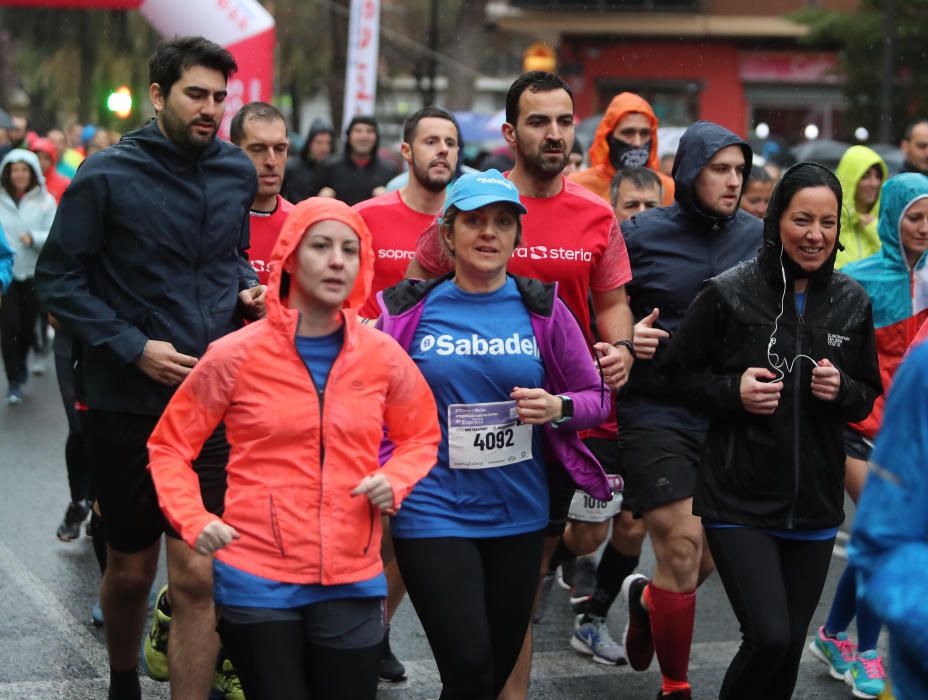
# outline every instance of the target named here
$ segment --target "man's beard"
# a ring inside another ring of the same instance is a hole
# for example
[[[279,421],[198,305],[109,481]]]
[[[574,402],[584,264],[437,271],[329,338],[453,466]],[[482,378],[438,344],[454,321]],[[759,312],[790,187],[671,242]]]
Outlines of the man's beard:
[[[516,135],[516,144],[520,162],[531,175],[543,179],[552,179],[560,175],[569,161],[570,155],[570,149],[564,141],[558,142],[546,141],[541,144],[537,151],[529,153],[522,149],[522,145]],[[543,149],[547,146],[556,146],[561,146],[561,157],[555,160],[544,154]]]
[[[432,192],[437,193],[443,191],[454,177],[454,171],[447,159],[443,160],[448,163],[449,171],[447,176],[441,177],[431,176],[428,169],[439,159],[435,159],[431,161],[423,167],[418,163],[413,154],[412,159],[412,176],[426,189]]]
[[[198,118],[188,123],[184,122],[173,110],[166,106],[161,115],[161,122],[165,134],[171,142],[183,148],[198,151],[206,147],[214,139],[219,123],[212,121],[213,130],[208,136],[204,137],[194,134],[193,125],[197,123],[206,123],[205,119]]]

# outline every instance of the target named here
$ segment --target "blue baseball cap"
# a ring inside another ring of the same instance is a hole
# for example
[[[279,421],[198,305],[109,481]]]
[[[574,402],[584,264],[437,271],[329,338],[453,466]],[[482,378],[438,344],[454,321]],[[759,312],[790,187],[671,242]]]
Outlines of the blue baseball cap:
[[[499,170],[491,169],[484,172],[468,173],[463,175],[456,180],[446,198],[443,213],[451,206],[463,211],[471,211],[495,203],[505,203],[512,204],[523,214],[527,213],[526,207],[521,203],[516,186],[507,180]]]

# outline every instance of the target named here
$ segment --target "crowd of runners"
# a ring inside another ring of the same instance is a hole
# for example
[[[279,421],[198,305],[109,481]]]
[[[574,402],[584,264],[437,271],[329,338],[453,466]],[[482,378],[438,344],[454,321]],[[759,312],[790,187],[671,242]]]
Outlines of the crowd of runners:
[[[660,171],[657,116],[645,99],[627,92],[613,98],[586,152],[575,144],[573,93],[558,75],[534,70],[515,79],[507,93],[502,134],[508,148],[476,169],[462,167],[460,131],[452,113],[430,105],[407,117],[400,152],[404,174],[381,153],[376,119],[352,118],[340,154],[334,129],[315,121],[301,151],[290,158],[286,118],[271,104],[248,103],[231,120],[230,143],[216,138],[235,61],[226,50],[198,36],[160,43],[149,61],[153,121],[75,159],[57,133],[39,139],[22,123],[8,125],[0,163],[0,327],[9,411],[29,399],[27,380],[52,325],[56,371],[68,422],[66,458],[71,497],[57,538],[75,541],[86,522],[103,575],[95,621],[105,628],[111,700],[141,699],[138,663],[180,699],[375,698],[379,679],[400,681],[406,670],[389,645],[389,621],[407,592],[439,667],[443,699],[520,700],[529,696],[533,624],[543,617],[552,585],[568,588],[576,619],[564,643],[601,664],[661,669],[657,698],[706,697],[687,679],[698,587],[717,571],[741,628],[742,642],[721,683],[720,698],[793,698],[800,659],[808,650],[858,698],[889,697],[888,669],[899,700],[928,697],[924,657],[928,552],[928,349],[916,346],[928,314],[928,120],[913,121],[902,144],[907,171],[892,177],[880,156],[862,145],[849,149],[834,172],[814,162],[767,168],[743,138],[715,123],[696,121],[681,137],[670,175]],[[810,631],[843,515],[845,490],[859,505],[851,552],[825,625]],[[629,619],[621,640],[612,638],[605,619],[620,594]],[[169,585],[153,592],[163,534]],[[653,571],[638,571],[646,534],[656,557]],[[891,659],[885,665],[877,644],[882,624],[889,632]]]

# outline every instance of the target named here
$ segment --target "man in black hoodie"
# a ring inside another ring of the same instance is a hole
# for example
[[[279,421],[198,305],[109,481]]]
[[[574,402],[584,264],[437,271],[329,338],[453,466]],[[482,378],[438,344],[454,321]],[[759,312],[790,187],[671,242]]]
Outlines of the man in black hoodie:
[[[704,281],[755,255],[762,243],[762,222],[738,207],[751,166],[752,153],[749,145],[726,128],[701,120],[690,127],[681,138],[674,165],[675,202],[670,206],[643,212],[622,225],[634,276],[628,286],[631,308],[636,319],[635,344],[639,360],[626,386],[619,392],[617,408],[626,503],[637,517],[644,518],[658,560],[651,581],[636,573],[625,579],[622,589],[629,606],[629,625],[625,643],[628,661],[635,670],[647,669],[656,650],[664,684],[658,697],[689,698],[688,666],[695,609],[695,591],[699,582],[713,570],[699,519],[691,514],[699,454],[708,423],[707,417],[676,402],[662,386],[654,366],[663,352],[663,339],[673,334]]]
[[[318,118],[313,120],[305,142],[299,153],[288,161],[281,191],[281,195],[287,200],[295,204],[318,193],[319,189],[318,178],[323,162],[333,153],[335,144],[335,131],[328,123]]]
[[[36,290],[46,309],[83,344],[82,374],[88,408],[85,436],[108,549],[101,595],[111,672],[109,699],[140,699],[137,663],[149,592],[157,570],[161,533],[166,531],[170,602],[162,590],[144,655],[150,676],[165,680],[170,666],[171,697],[203,700],[209,693],[218,649],[212,593],[212,561],[198,555],[165,523],[147,467],[147,439],[172,394],[212,341],[242,326],[242,319],[263,316],[265,287],[260,286],[244,251],[249,247],[249,211],[258,183],[254,166],[239,148],[215,138],[223,115],[227,79],[237,68],[229,51],[201,37],[182,37],[161,43],[149,59],[150,93],[157,119],[85,161],[62,198],[49,237],[36,267]],[[228,448],[221,426],[194,462],[204,503],[211,512],[222,513]],[[163,654],[168,619],[172,627],[167,661]]]
[[[381,159],[378,154],[379,140],[378,122],[371,116],[358,115],[352,118],[346,131],[345,153],[330,157],[320,169],[318,182],[320,195],[333,197],[352,205],[383,193],[385,185],[399,173],[399,168],[388,160]]]

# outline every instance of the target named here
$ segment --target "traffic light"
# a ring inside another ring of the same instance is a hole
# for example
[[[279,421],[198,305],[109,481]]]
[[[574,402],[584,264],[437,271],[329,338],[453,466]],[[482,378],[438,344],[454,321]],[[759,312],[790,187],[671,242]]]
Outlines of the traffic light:
[[[125,119],[130,116],[132,109],[132,94],[130,90],[127,86],[123,85],[118,88],[109,95],[107,99],[107,108],[121,119]]]

